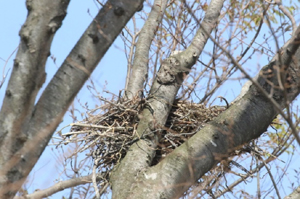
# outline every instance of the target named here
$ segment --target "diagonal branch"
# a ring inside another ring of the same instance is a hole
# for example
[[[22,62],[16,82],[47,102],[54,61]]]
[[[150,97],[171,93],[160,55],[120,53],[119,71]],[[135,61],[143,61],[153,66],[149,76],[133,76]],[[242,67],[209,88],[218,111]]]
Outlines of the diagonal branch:
[[[77,178],[61,181],[52,186],[48,188],[43,190],[39,190],[31,194],[24,196],[15,197],[15,199],[32,199],[43,198],[48,197],[56,193],[64,190],[69,188],[84,184],[90,183],[92,182],[92,178],[94,174],[89,174],[91,175],[84,176]],[[102,175],[97,174],[96,179],[98,181],[99,181],[104,178],[103,177]]]
[[[269,125],[278,113],[278,111],[274,105],[265,94],[260,91],[257,86],[251,86],[247,93],[241,99],[237,101],[228,109],[221,114],[213,121],[206,126],[186,142],[176,149],[157,165],[150,168],[140,180],[145,183],[139,187],[141,189],[145,187],[153,187],[157,189],[157,195],[166,195],[170,198],[181,195],[195,182],[215,165],[230,155],[230,153],[240,146],[258,137],[267,130]],[[283,55],[283,63],[289,63],[286,73],[291,77],[283,83],[287,86],[288,98],[290,102],[299,94],[300,90],[299,83],[300,85],[300,55],[299,42],[290,42],[282,49]],[[274,87],[267,82],[268,77],[266,76],[265,72],[272,63],[268,66],[263,68],[260,74],[258,84],[269,94]],[[272,95],[277,104],[284,105],[284,92],[277,91],[276,95]],[[298,33],[291,40],[298,41]],[[149,181],[147,176],[155,176]],[[293,62],[287,62],[292,56]],[[272,75],[272,78],[277,78],[277,75]],[[175,190],[169,188],[177,186]],[[286,52],[290,57],[285,57]],[[278,61],[277,55],[274,60]],[[292,50],[299,48],[296,52]],[[160,182],[164,182],[162,187]]]
[[[299,60],[295,60],[294,56],[300,44],[300,25],[294,31],[294,33],[289,41],[285,43],[283,47],[278,51],[268,65],[264,67],[260,72],[264,74],[269,73],[269,75],[273,75],[277,77],[265,78],[262,74],[258,74],[256,77],[252,78],[224,47],[219,44],[215,39],[208,35],[211,40],[220,48],[227,57],[229,57],[232,62],[245,76],[251,82],[247,82],[243,87],[242,92],[238,97],[239,98],[245,94],[248,90],[252,83],[255,85],[259,92],[260,92],[272,103],[276,111],[282,115],[284,119],[288,122],[297,141],[300,145],[300,138],[297,133],[296,129],[290,117],[285,114],[282,110],[284,108],[288,108],[289,103],[295,98],[292,91],[290,95],[286,91],[286,87],[284,87],[282,82],[286,81],[290,82],[290,77],[294,81],[298,76],[297,71],[290,70],[291,75],[286,71],[287,69],[293,61],[299,63]],[[285,85],[290,89],[297,89],[296,85],[290,87],[289,82]],[[279,103],[274,99],[282,97],[286,100],[283,100]],[[274,87],[278,87],[278,85],[280,89],[275,89],[275,93],[273,93],[273,97],[270,93],[274,92]],[[265,85],[265,87],[261,86],[260,83]],[[193,13],[192,14],[195,19],[196,19]],[[237,102],[237,99],[233,100]],[[276,42],[277,46],[279,44]]]
[[[145,182],[150,179],[144,179],[143,173],[151,165],[157,143],[156,139],[159,139],[159,134],[158,129],[165,124],[176,95],[184,79],[187,75],[201,53],[209,37],[207,34],[210,34],[215,27],[221,10],[223,6],[224,0],[213,0],[208,7],[207,11],[200,28],[197,32],[190,46],[183,52],[172,56],[163,61],[151,88],[150,92],[137,129],[137,133],[141,138],[144,134],[156,133],[151,136],[140,140],[137,143],[133,144],[120,164],[116,166],[114,172],[112,173],[111,180],[114,198],[138,198],[139,194],[146,195],[150,198],[158,198],[160,192],[156,192],[149,188],[141,187],[140,178]],[[176,197],[176,193],[166,193],[165,197],[169,198]],[[162,187],[161,182],[157,182],[156,186]],[[156,177],[160,180],[160,175]]]
[[[4,161],[1,166],[0,176],[2,176],[0,184],[0,198],[8,198],[14,196],[16,192],[21,186],[27,176],[47,145],[54,131],[61,121],[64,114],[72,101],[84,83],[88,78],[112,43],[132,16],[141,6],[143,2],[142,0],[135,1],[125,0],[109,0],[101,10],[84,33],[46,88],[41,97],[35,106],[33,112],[25,112],[20,115],[26,119],[19,120],[15,117],[9,116],[4,124],[10,128],[17,128],[17,132],[23,136],[18,140],[14,139],[13,135],[7,134],[7,130],[0,134],[2,137],[7,135],[4,141],[8,140],[3,147],[6,151],[1,150],[2,156],[0,161]],[[30,81],[39,80],[37,86],[39,86],[43,83],[40,79],[40,74],[34,73],[31,77]],[[19,97],[19,93],[11,93],[8,87],[7,96]],[[53,23],[49,23],[50,30],[55,30]],[[35,99],[28,99],[21,98],[26,102],[24,108],[28,100],[31,100],[33,104]],[[34,48],[28,50],[32,53],[38,50]],[[14,151],[9,150],[9,146],[14,146]],[[2,118],[7,109],[3,108]],[[48,54],[49,51],[41,50],[41,52]],[[9,121],[17,123],[16,127]],[[49,9],[45,3],[45,10]],[[25,47],[21,44],[21,51]],[[67,2],[63,1],[57,0],[57,2]],[[16,108],[16,113],[20,110]],[[32,45],[27,46],[32,48]],[[28,6],[29,10],[32,8]]]
[[[298,186],[293,192],[284,198],[285,199],[298,199],[300,196],[300,186]]]
[[[0,144],[1,148],[0,153],[0,168],[18,149],[14,143],[24,143],[27,136],[21,133],[21,129],[26,128],[29,120],[32,113],[37,94],[44,82],[46,77],[45,68],[45,64],[47,59],[50,54],[50,48],[54,34],[60,27],[65,16],[69,1],[61,1],[33,0],[26,3],[28,11],[28,15],[25,23],[22,27],[19,34],[21,38],[17,54],[14,63],[13,70],[11,75],[3,102],[0,114]]]
[[[158,29],[160,23],[161,23],[167,4],[168,0],[155,0],[153,4],[152,9],[146,22],[141,30],[136,46],[134,58],[132,67],[128,68],[130,76],[128,84],[128,88],[126,93],[128,98],[130,99],[138,93],[138,92],[143,91],[143,86],[146,81],[148,77],[148,67],[150,47]]]

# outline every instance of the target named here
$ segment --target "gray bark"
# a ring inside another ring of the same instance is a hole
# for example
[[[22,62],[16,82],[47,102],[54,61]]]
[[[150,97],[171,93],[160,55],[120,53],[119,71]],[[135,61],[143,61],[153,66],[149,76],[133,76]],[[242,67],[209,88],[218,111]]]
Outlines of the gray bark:
[[[289,195],[284,198],[285,199],[299,199],[300,197],[300,186],[298,187]]]
[[[193,40],[191,45],[183,52],[172,56],[163,61],[152,86],[147,100],[147,104],[141,115],[141,118],[137,130],[138,135],[143,138],[131,146],[125,157],[115,169],[111,176],[111,180],[113,193],[113,198],[159,198],[161,193],[164,198],[172,198],[178,196],[178,192],[175,190],[163,193],[157,192],[156,186],[163,188],[162,181],[152,187],[141,187],[140,181],[141,182],[149,183],[143,177],[145,172],[151,169],[149,167],[155,154],[155,150],[159,136],[159,131],[153,134],[152,131],[154,131],[165,124],[170,110],[173,104],[176,95],[185,77],[195,63],[198,57],[201,53],[209,37],[208,34],[210,34],[215,27],[223,5],[224,0],[213,0],[210,4],[202,23]]]
[[[52,1],[40,0],[27,0],[27,6],[29,13],[26,21],[20,32],[21,42],[15,61],[13,71],[6,92],[6,94],[0,114],[0,142],[1,146],[0,157],[0,198],[12,198],[20,187],[45,148],[68,107],[84,83],[88,78],[114,40],[131,17],[142,6],[143,0],[134,1],[126,0],[111,0],[107,2],[84,33],[46,88],[41,97],[35,106],[36,95],[44,82],[46,74],[44,69],[54,33],[59,28],[66,13],[66,9],[69,1],[65,0],[56,0]]]
[[[91,175],[70,179],[63,181],[58,182],[52,186],[46,189],[42,190],[36,190],[34,193],[23,196],[14,197],[14,199],[34,199],[45,198],[50,196],[60,191],[62,191],[69,188],[75,187],[79,185],[90,183],[92,182],[92,178],[93,174],[89,174]],[[95,177],[98,180],[103,179],[103,176],[99,175]]]
[[[140,35],[137,42],[135,52],[133,64],[131,69],[130,76],[126,93],[127,97],[131,100],[139,91],[143,92],[144,83],[145,83],[148,77],[148,71],[149,53],[151,44],[155,36],[159,26],[162,20],[167,4],[168,0],[155,0],[153,4],[152,9],[146,22],[141,30]]]
[[[274,103],[280,106],[282,110],[285,107],[286,101],[290,103],[300,92],[300,52],[299,48],[300,30],[299,26],[296,33],[293,37],[284,47],[279,54],[281,56],[276,55],[270,63],[262,69],[254,85],[250,86],[249,90],[242,98],[238,100],[225,111],[186,142],[177,148],[158,164],[148,168],[141,169],[135,177],[136,183],[130,189],[129,198],[178,198],[203,175],[223,159],[226,159],[230,153],[243,144],[248,142],[260,136],[268,127],[278,112]],[[283,90],[278,86],[280,81],[286,86]],[[277,75],[279,70],[281,75]]]
[[[11,159],[14,155],[26,141],[28,137],[27,133],[22,133],[22,130],[27,129],[28,125],[34,106],[35,99],[38,92],[45,80],[45,64],[47,59],[50,54],[50,48],[54,34],[61,25],[64,18],[69,1],[44,1],[27,1],[26,4],[28,11],[28,16],[26,22],[22,27],[19,34],[21,39],[18,52],[15,59],[12,73],[8,85],[0,114],[0,163],[1,177],[0,181],[1,187],[0,194],[0,198],[5,198],[14,195],[15,191],[7,192],[4,185],[9,182],[17,182],[16,189],[23,183],[18,180],[25,178],[22,173],[12,169],[10,172],[6,173],[16,163]],[[4,192],[8,194],[6,197],[3,196]]]

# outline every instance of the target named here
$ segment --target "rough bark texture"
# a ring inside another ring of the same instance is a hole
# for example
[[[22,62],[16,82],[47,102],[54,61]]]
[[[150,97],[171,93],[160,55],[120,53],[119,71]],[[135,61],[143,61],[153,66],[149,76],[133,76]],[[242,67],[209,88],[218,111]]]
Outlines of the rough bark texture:
[[[26,136],[19,133],[29,121],[34,104],[37,93],[45,80],[45,64],[47,59],[50,54],[50,47],[55,32],[61,25],[66,13],[66,11],[69,1],[27,1],[28,16],[26,21],[20,31],[21,42],[20,43],[18,52],[14,61],[14,67],[12,73],[6,92],[6,96],[3,102],[0,117],[0,139],[1,148],[0,165],[1,165],[10,159],[10,158],[19,148],[12,143],[14,142],[22,144],[26,140]]]
[[[148,71],[149,53],[151,44],[153,40],[158,29],[159,25],[162,21],[163,16],[167,5],[168,0],[155,0],[153,4],[152,9],[146,22],[141,30],[140,35],[137,42],[135,52],[133,64],[131,69],[131,73],[126,94],[129,99],[132,99],[139,91],[143,91],[144,84],[148,77]]]
[[[295,35],[280,53],[282,55],[279,62],[279,57],[275,56],[271,63],[263,68],[258,78],[257,82],[269,95],[266,96],[259,88],[253,85],[241,99],[236,101],[233,105],[186,142],[175,150],[159,163],[147,169],[141,170],[139,174],[135,176],[136,183],[131,189],[130,198],[161,198],[176,198],[181,196],[192,184],[223,159],[227,158],[236,148],[260,136],[267,128],[278,113],[273,102],[269,99],[273,99],[278,103],[281,108],[285,108],[285,101],[291,102],[300,92],[300,69],[299,28]],[[276,69],[280,68],[285,78],[279,80]],[[281,90],[278,84],[281,80],[287,89]],[[289,68],[279,63],[289,64]]]
[[[141,139],[130,148],[126,156],[116,168],[110,177],[114,198],[178,198],[197,180],[221,160],[227,158],[232,151],[241,145],[261,135],[267,128],[278,112],[274,105],[274,100],[282,109],[300,93],[300,52],[299,48],[300,34],[299,27],[291,40],[269,64],[262,69],[255,85],[250,86],[245,95],[239,99],[217,118],[170,154],[155,166],[151,166],[160,133],[157,129],[164,125],[177,93],[184,79],[198,58],[218,20],[224,0],[212,0],[208,8],[204,19],[190,46],[183,52],[172,56],[163,61],[152,86],[143,111],[140,116],[140,122],[137,129],[137,134]],[[117,0],[108,0],[66,59],[35,106],[36,96],[45,79],[45,66],[54,33],[60,27],[66,13],[69,0],[27,0],[28,17],[20,32],[21,42],[0,114],[0,198],[12,198],[20,187],[43,151],[65,112],[75,96],[131,16],[141,7],[143,1]],[[139,39],[134,66],[132,70],[132,80],[129,84],[130,98],[143,87],[147,75],[139,76],[148,72],[148,55],[151,42],[166,6],[166,1],[157,0],[149,17]],[[298,189],[290,197],[295,198],[300,194]],[[45,190],[44,197],[54,190]],[[83,183],[79,181],[67,181],[76,184]]]
[[[300,197],[300,187],[297,187],[292,193],[284,198],[285,199],[299,199]]]
[[[59,28],[66,13],[66,9],[69,1],[63,0],[48,1],[44,0],[27,0],[27,7],[29,12],[28,17],[20,32],[21,40],[20,46],[15,61],[14,68],[8,86],[2,108],[0,114],[0,142],[1,146],[0,165],[0,198],[9,198],[13,197],[24,181],[34,165],[47,145],[53,133],[60,122],[69,105],[82,86],[126,23],[141,6],[144,1],[116,0],[112,0],[108,1],[95,18],[66,59],[45,90],[35,106],[36,94],[44,82],[46,73],[44,69],[46,60],[49,55],[49,50],[54,33]]]
[[[158,135],[158,133],[152,137],[145,138],[132,146],[126,156],[116,168],[111,178],[114,198],[175,198],[179,197],[198,179],[224,158],[228,157],[231,152],[241,145],[261,135],[267,128],[278,112],[277,111],[270,99],[274,99],[279,105],[283,105],[286,99],[292,101],[299,93],[299,60],[294,59],[291,63],[292,57],[299,46],[299,34],[282,51],[282,56],[275,56],[273,60],[268,66],[264,67],[261,74],[258,78],[258,85],[263,89],[264,93],[258,87],[252,86],[243,98],[237,101],[226,111],[194,136],[188,141],[179,147],[158,164],[151,167],[150,166],[156,145],[155,141]],[[142,136],[151,132],[164,123],[179,87],[181,84],[184,76],[188,73],[190,68],[203,49],[210,33],[215,24],[217,17],[222,7],[223,1],[212,1],[208,9],[203,22],[192,43],[186,51],[170,57],[161,63],[160,69],[154,82],[149,94],[147,108],[143,111],[138,129],[138,135]],[[289,89],[277,90],[273,90],[281,81],[284,85],[288,85]],[[288,78],[278,79],[278,70]],[[270,71],[273,75],[270,79],[266,73]],[[300,57],[299,49],[296,54],[296,57]],[[272,94],[271,96],[266,96],[264,92]]]
[[[28,125],[33,109],[36,96],[38,92],[45,80],[45,64],[47,59],[50,54],[50,48],[54,34],[61,25],[64,18],[69,1],[59,1],[61,0],[49,1],[45,0],[39,1],[34,0],[32,1],[27,1],[26,4],[28,11],[28,16],[26,22],[22,27],[19,34],[21,39],[18,52],[14,61],[14,65],[10,80],[7,88],[0,115],[0,163],[1,173],[0,186],[1,184],[0,198],[7,198],[2,195],[5,191],[3,185],[9,182],[18,182],[17,188],[24,182],[19,180],[25,177],[23,173],[13,169],[8,173],[4,174],[11,168],[7,164],[15,153],[21,148],[28,138],[28,134],[22,132],[23,130],[28,129]],[[14,191],[10,194],[14,195]]]
[[[147,104],[141,115],[140,121],[137,130],[138,135],[143,138],[131,147],[124,158],[119,165],[116,166],[115,170],[111,176],[111,180],[113,193],[113,198],[159,198],[160,193],[155,189],[156,185],[152,188],[148,187],[145,189],[140,187],[141,179],[143,180],[144,173],[149,167],[155,154],[156,143],[160,133],[154,130],[158,129],[162,125],[164,125],[174,101],[176,95],[185,77],[189,72],[191,68],[195,63],[198,57],[202,51],[209,37],[208,35],[214,28],[217,22],[224,0],[213,0],[209,6],[204,19],[191,45],[183,52],[172,56],[163,61],[152,86],[147,100]],[[171,198],[177,194],[174,191],[175,195],[166,193],[165,198]],[[161,188],[163,188],[162,184],[156,184]]]

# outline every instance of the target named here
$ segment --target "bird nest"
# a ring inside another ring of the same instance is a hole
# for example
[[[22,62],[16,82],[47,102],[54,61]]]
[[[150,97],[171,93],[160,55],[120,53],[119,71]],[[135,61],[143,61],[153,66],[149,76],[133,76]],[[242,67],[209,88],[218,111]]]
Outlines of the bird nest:
[[[96,163],[99,168],[109,170],[123,158],[131,145],[139,140],[144,138],[138,137],[136,131],[139,120],[139,115],[146,104],[146,100],[136,98],[132,100],[125,101],[117,100],[107,100],[101,97],[100,98],[105,104],[96,109],[88,112],[88,117],[84,120],[80,122],[70,124],[72,130],[66,134],[59,133],[62,138],[61,144],[77,143],[78,147],[76,153],[85,152],[87,156],[91,156],[95,159],[97,159]],[[206,124],[220,114],[226,108],[217,106],[207,107],[202,104],[193,103],[189,101],[178,101],[177,99],[173,105],[166,123],[160,130],[161,134],[158,146],[156,150],[156,156],[153,162],[156,163],[192,136]],[[94,113],[98,110],[98,114]]]

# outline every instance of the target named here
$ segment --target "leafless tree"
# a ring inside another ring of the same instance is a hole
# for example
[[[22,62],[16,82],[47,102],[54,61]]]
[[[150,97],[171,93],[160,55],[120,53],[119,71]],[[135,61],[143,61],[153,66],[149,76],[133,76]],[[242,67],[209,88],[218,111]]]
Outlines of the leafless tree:
[[[206,194],[214,198],[220,197],[254,174],[265,168],[268,172],[278,198],[281,197],[271,171],[267,164],[275,160],[295,142],[300,143],[297,125],[299,121],[295,118],[290,105],[300,92],[300,52],[299,48],[300,29],[291,13],[278,1],[229,1],[220,0],[202,1],[179,1],[157,0],[145,3],[152,5],[149,15],[145,15],[143,10],[138,15],[146,20],[141,30],[132,30],[124,25],[131,19],[135,25],[134,13],[141,10],[144,1],[110,0],[103,4],[97,1],[102,7],[37,101],[37,94],[45,80],[45,65],[54,34],[59,28],[65,16],[69,1],[28,0],[26,3],[28,11],[27,19],[20,32],[21,39],[0,114],[0,140],[1,144],[0,167],[0,198],[13,198],[20,189],[26,178],[45,148],[72,101],[117,36],[122,33],[128,60],[125,92],[109,100],[99,96],[100,101],[106,102],[101,107],[101,123],[98,117],[90,117],[90,123],[72,124],[72,132],[62,135],[64,143],[73,142],[78,144],[76,151],[90,150],[94,162],[89,167],[92,174],[81,177],[74,175],[69,180],[58,183],[52,187],[29,194],[24,194],[19,198],[43,198],[64,189],[88,183],[94,189],[95,197],[100,198],[110,186],[113,198],[159,198],[202,197]],[[248,80],[239,96],[231,103],[221,97],[226,103],[226,107],[204,107],[213,101],[214,93],[229,79],[239,75]],[[174,129],[173,123],[168,125],[169,118],[180,108],[188,113],[179,117],[182,119],[197,107],[211,114],[205,118],[206,124],[199,124],[191,133],[185,127]],[[271,125],[278,114],[288,125],[277,138],[277,146],[263,145],[257,140]],[[250,75],[245,66],[257,50],[269,57],[269,63],[261,68],[257,76]],[[236,162],[242,153],[255,160],[256,168],[248,169]],[[226,187],[221,185],[224,174],[230,172],[241,178]],[[292,29],[292,37],[281,47],[278,30],[287,30]],[[269,35],[265,42],[258,43],[257,38],[265,21],[269,28]],[[269,10],[279,13],[286,22],[281,23],[277,31],[272,23],[276,18]],[[201,82],[206,85],[203,97],[199,98],[197,90]],[[109,159],[98,151],[100,144],[109,154]],[[247,174],[241,175],[230,169],[234,165]],[[118,150],[108,148],[118,142],[123,143]],[[270,37],[276,44],[274,49],[268,48]],[[251,39],[247,37],[247,31],[257,32]],[[229,40],[221,36],[229,29],[230,35]],[[200,56],[205,55],[211,59],[203,61]],[[85,134],[85,141],[77,135]],[[128,132],[132,134],[118,134],[118,132]],[[262,148],[271,150],[266,154]],[[211,44],[210,51],[204,49]],[[82,148],[79,143],[85,143]],[[170,147],[164,147],[168,142]],[[260,190],[257,198],[261,197]]]

